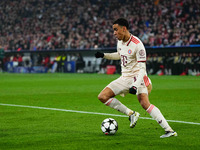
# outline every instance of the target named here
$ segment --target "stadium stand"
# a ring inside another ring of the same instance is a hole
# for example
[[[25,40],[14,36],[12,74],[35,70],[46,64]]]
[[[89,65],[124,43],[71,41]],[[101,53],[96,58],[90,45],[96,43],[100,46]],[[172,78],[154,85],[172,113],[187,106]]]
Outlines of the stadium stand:
[[[171,0],[167,1],[151,0],[147,1],[143,0],[138,1],[126,0],[114,0],[110,1],[102,0],[50,0],[6,0],[2,0],[0,3],[0,13],[1,17],[0,30],[0,45],[5,49],[16,50],[20,51],[21,49],[36,50],[40,50],[44,49],[48,50],[77,48],[81,49],[86,48],[100,48],[115,47],[115,39],[113,38],[112,23],[113,20],[119,17],[129,18],[131,32],[142,40],[146,46],[185,46],[189,45],[200,44],[200,0]]]
[[[36,52],[45,51],[50,52],[61,49],[66,50],[110,49],[116,47],[116,40],[113,35],[112,24],[113,20],[120,17],[128,18],[130,23],[130,29],[131,33],[139,37],[143,42],[146,47],[175,47],[196,46],[200,45],[200,0],[171,0],[167,1],[151,0],[147,1],[143,0],[114,0],[110,1],[104,0],[41,0],[2,0],[0,3],[0,46],[4,51],[19,52],[24,50],[32,52]],[[160,53],[154,52],[148,54],[147,68],[149,74],[157,74],[161,75],[166,74],[183,75],[188,74],[195,75],[199,74],[199,55],[199,51],[194,53],[188,52],[182,52]],[[78,60],[75,53],[69,54],[63,53],[56,56],[50,56],[46,54],[39,54],[37,56],[25,56],[22,54],[10,54],[1,59],[1,70],[4,70],[3,65],[10,61],[15,62],[21,66],[40,66],[51,67],[56,61],[58,65],[57,72],[63,72],[63,62],[59,62],[59,59],[72,60]],[[101,62],[100,67],[101,72],[105,72],[106,64],[111,64],[116,66],[116,71],[120,71],[119,62]],[[87,62],[82,61],[84,65],[80,63],[78,71],[82,72],[84,66],[92,68],[86,70],[96,70],[91,66],[91,61]]]

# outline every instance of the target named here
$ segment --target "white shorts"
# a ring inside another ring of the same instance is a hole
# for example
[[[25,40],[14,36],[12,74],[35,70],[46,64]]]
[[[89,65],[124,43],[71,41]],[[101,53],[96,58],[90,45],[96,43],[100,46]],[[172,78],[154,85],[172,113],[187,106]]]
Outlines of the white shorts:
[[[108,87],[113,91],[115,95],[120,95],[124,97],[125,95],[129,93],[129,89],[133,84],[136,80],[136,78],[129,77],[125,77],[121,76],[119,78],[113,81],[105,87]],[[146,93],[148,96],[148,91],[147,86],[150,84],[152,84],[150,79],[146,76],[145,75],[144,79],[139,87],[137,87],[137,91],[136,95],[143,93]]]

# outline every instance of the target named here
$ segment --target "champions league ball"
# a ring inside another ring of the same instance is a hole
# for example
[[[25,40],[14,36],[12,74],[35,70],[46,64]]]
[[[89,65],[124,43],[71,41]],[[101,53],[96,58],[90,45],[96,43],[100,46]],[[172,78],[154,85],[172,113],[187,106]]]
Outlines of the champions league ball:
[[[118,128],[118,124],[117,121],[112,118],[108,118],[104,120],[103,121],[101,125],[101,128],[102,132],[106,135],[113,135],[117,132]]]

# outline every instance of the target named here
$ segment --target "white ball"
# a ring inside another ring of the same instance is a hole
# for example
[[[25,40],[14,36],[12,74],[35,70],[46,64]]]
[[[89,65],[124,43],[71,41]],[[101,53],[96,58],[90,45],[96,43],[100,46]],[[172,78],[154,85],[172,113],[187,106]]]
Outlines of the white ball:
[[[101,125],[101,128],[102,132],[106,135],[113,135],[117,132],[118,128],[118,124],[116,120],[112,118],[107,118],[104,120],[103,121]]]

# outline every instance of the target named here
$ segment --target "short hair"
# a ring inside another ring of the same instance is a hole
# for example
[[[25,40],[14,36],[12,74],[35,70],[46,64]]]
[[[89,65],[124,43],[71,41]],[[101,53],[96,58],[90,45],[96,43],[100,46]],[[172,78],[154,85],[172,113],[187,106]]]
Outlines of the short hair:
[[[113,26],[115,24],[121,25],[119,26],[124,26],[128,29],[129,29],[129,25],[128,21],[124,18],[120,18],[116,20],[113,22]]]

